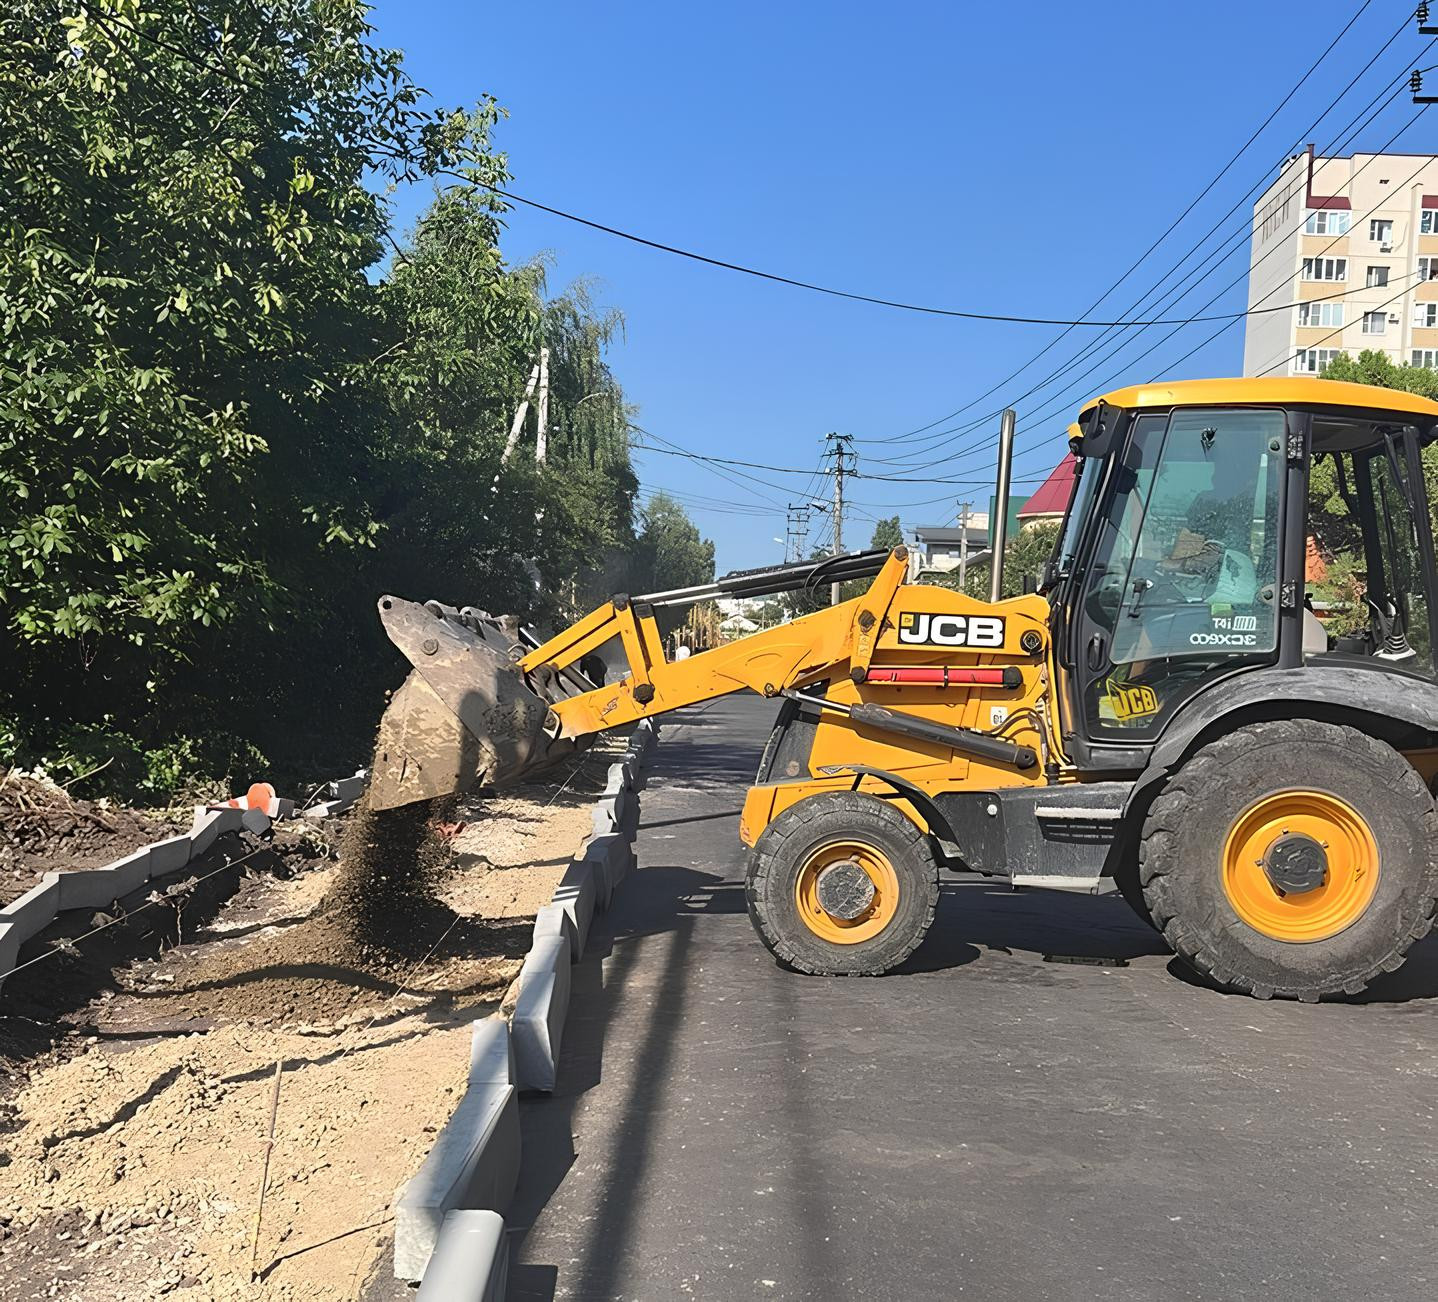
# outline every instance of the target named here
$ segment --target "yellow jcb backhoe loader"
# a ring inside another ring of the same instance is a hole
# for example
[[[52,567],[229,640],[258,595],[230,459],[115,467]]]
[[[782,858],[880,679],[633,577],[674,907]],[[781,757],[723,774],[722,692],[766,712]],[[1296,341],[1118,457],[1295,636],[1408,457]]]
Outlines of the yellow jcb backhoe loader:
[[[1377,974],[1395,969],[1432,924],[1438,888],[1438,820],[1430,787],[1438,771],[1438,597],[1421,450],[1438,436],[1438,403],[1400,392],[1307,378],[1192,381],[1125,388],[1086,405],[1071,435],[1079,474],[1059,541],[1034,594],[998,601],[1013,424],[1001,440],[991,602],[907,580],[904,547],[736,575],[690,589],[615,598],[545,643],[509,636],[480,613],[383,597],[379,611],[391,638],[416,668],[384,717],[371,798],[380,809],[511,776],[596,732],[742,690],[776,699],[779,713],[741,817],[749,910],[758,935],[778,959],[808,974],[880,974],[903,962],[925,936],[945,872],[965,870],[1008,880],[1015,887],[1122,893],[1187,962],[1220,985],[1264,998],[1356,993]],[[871,576],[864,595],[677,662],[665,660],[654,611],[724,595],[751,596]],[[1359,582],[1323,625],[1307,590],[1306,547],[1314,525],[1357,557]],[[591,688],[574,667],[616,637],[628,664],[623,681]]]

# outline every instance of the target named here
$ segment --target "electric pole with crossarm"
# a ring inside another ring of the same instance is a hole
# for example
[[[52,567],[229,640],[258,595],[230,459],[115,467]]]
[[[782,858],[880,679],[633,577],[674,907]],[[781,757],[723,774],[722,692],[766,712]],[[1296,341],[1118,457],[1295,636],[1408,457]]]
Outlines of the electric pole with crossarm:
[[[829,472],[834,476],[833,527],[833,551],[836,556],[843,553],[842,535],[844,503],[843,488],[845,476],[855,474],[857,456],[851,448],[853,436],[831,432],[825,438],[829,445],[824,456],[834,462]],[[841,582],[834,582],[831,586],[831,605],[838,605],[841,599]]]

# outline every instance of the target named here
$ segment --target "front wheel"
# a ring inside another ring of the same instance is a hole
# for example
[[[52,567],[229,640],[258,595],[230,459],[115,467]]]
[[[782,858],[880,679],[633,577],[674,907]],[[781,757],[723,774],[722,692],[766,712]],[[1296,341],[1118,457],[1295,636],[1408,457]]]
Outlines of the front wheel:
[[[1144,823],[1139,871],[1145,904],[1169,943],[1185,961],[1220,985],[1263,998],[1276,996],[1311,1001],[1335,993],[1358,994],[1373,977],[1400,967],[1411,945],[1431,929],[1438,892],[1438,818],[1432,797],[1411,765],[1395,750],[1358,730],[1309,720],[1280,720],[1242,727],[1195,752],[1155,800]]]
[[[865,792],[830,792],[806,798],[779,815],[762,833],[750,856],[745,890],[750,919],[763,943],[780,962],[813,975],[879,975],[901,964],[919,945],[933,920],[938,898],[937,866],[924,833],[891,803]]]

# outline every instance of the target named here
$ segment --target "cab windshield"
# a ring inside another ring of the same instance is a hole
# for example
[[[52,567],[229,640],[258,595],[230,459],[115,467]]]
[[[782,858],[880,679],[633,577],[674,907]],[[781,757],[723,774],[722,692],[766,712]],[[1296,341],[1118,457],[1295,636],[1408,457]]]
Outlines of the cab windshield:
[[[1136,416],[1112,475],[1088,571],[1082,578],[1081,636],[1086,717],[1093,732],[1137,739],[1154,733],[1179,705],[1205,683],[1243,663],[1271,663],[1277,656],[1277,605],[1281,494],[1285,464],[1285,413],[1276,409],[1188,408]]]

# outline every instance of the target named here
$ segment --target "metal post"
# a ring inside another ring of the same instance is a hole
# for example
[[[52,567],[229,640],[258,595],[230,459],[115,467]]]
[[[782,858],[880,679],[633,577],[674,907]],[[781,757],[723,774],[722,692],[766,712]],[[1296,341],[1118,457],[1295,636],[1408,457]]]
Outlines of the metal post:
[[[1003,565],[1010,491],[1011,467],[1016,417],[1013,409],[1005,409],[1002,414],[999,440],[994,517],[990,523],[991,558],[990,563],[990,602],[998,602],[1002,597]]]
[[[967,531],[970,512],[970,502],[962,502],[959,516],[960,532],[959,591],[966,591],[966,581],[968,554],[968,546]]]

